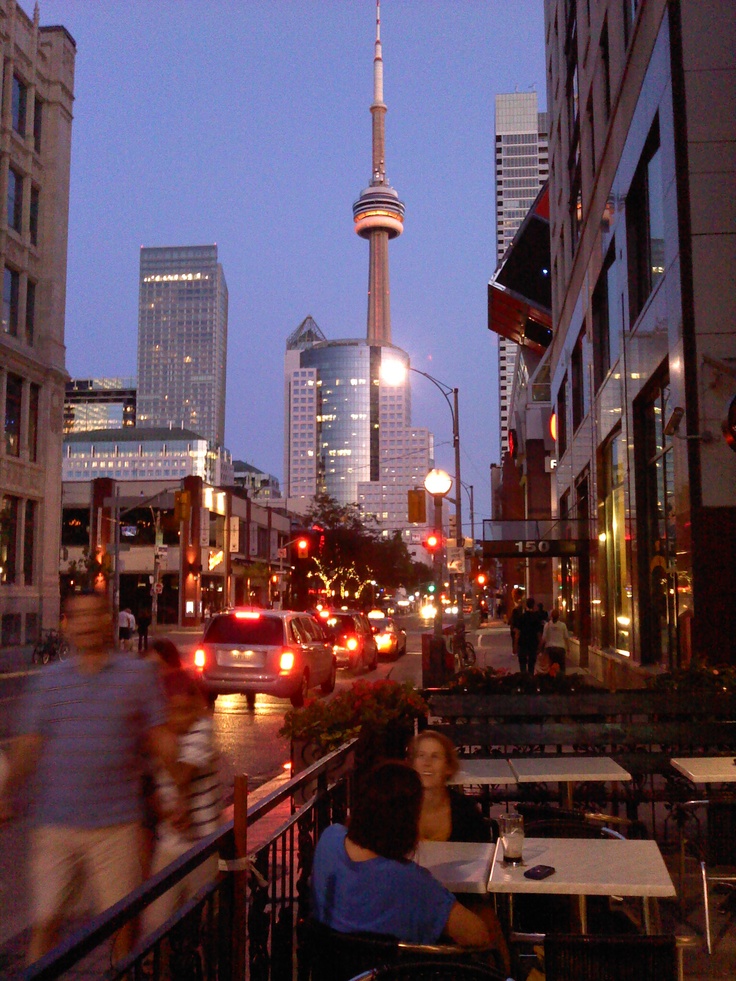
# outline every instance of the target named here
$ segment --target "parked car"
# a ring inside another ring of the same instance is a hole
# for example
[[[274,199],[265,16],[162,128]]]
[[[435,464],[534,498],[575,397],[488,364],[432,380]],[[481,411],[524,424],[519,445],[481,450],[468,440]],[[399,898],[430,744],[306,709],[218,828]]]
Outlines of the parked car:
[[[255,704],[256,695],[261,693],[289,699],[296,708],[302,705],[310,688],[319,686],[324,694],[334,691],[337,664],[332,645],[320,623],[309,613],[238,608],[215,614],[206,625],[202,640],[195,652],[194,662],[207,696],[212,702],[221,694],[244,694],[250,706]]]
[[[405,630],[397,625],[392,617],[381,615],[380,617],[376,612],[371,611],[369,618],[378,649],[379,656],[394,661],[407,652],[407,636]]]
[[[338,666],[347,666],[355,672],[364,666],[370,672],[378,666],[378,649],[368,617],[363,612],[341,611],[330,611],[323,623],[332,642]]]

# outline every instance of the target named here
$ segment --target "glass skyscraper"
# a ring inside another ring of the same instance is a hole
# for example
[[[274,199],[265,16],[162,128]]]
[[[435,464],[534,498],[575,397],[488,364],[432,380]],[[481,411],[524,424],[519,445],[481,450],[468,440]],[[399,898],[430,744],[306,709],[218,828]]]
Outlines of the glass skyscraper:
[[[220,446],[224,444],[227,345],[228,292],[216,245],[142,248],[140,262],[138,353],[138,395],[137,420],[140,427],[184,427]]]
[[[531,91],[497,95],[495,101],[495,147],[497,262],[501,261],[517,230],[537,197],[540,188],[549,177],[547,113],[538,112],[537,92]],[[499,409],[501,458],[508,448],[509,412],[518,346],[514,341],[501,337],[498,342],[499,372]]]

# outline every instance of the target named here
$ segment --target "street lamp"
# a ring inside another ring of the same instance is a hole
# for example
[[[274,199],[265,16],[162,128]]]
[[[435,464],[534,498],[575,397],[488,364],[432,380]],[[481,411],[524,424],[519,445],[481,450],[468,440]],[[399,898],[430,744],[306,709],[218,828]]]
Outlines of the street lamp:
[[[460,464],[460,446],[458,388],[449,386],[426,372],[405,364],[398,360],[394,359],[382,362],[380,372],[383,379],[388,385],[399,385],[405,380],[407,370],[417,373],[432,382],[442,394],[450,410],[452,422],[452,430],[455,464],[455,490],[456,534],[455,545],[463,549],[463,567],[459,577],[461,584],[457,618],[458,624],[464,624],[463,598],[465,586],[464,540],[462,518],[462,486]]]
[[[444,677],[444,662],[445,646],[442,631],[442,606],[440,598],[442,587],[442,500],[449,492],[452,486],[452,480],[445,471],[438,469],[431,469],[424,480],[425,489],[434,499],[434,534],[436,541],[432,552],[433,558],[433,569],[435,584],[435,611],[433,636],[430,651],[430,674],[440,685]]]

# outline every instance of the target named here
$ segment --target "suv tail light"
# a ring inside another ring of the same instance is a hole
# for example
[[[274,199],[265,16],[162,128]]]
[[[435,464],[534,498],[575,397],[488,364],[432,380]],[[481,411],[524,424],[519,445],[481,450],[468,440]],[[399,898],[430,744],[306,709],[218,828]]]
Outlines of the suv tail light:
[[[357,649],[359,645],[358,638],[354,636],[351,636],[346,639],[346,646],[348,650],[353,651]]]
[[[295,656],[293,652],[289,650],[283,650],[280,656],[279,663],[279,668],[281,673],[286,674],[290,673],[293,669],[295,664]]]
[[[196,648],[194,655],[194,664],[195,668],[202,670],[205,666],[205,652],[203,648]]]

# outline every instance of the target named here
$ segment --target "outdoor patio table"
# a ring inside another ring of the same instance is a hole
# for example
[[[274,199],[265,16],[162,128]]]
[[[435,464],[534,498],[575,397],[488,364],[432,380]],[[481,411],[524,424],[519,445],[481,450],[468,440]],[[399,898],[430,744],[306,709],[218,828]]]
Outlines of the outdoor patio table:
[[[519,784],[523,783],[556,781],[564,784],[565,807],[572,808],[573,786],[576,781],[611,781],[615,782],[632,780],[631,774],[609,757],[550,756],[511,757],[508,761]]]
[[[489,758],[485,759],[460,759],[460,767],[457,773],[449,779],[448,783],[455,785],[507,785],[516,783],[516,777],[507,760],[499,758]]]
[[[496,846],[490,843],[421,841],[415,855],[415,861],[428,870],[453,893],[465,893],[486,894],[489,876]]]
[[[567,894],[578,897],[581,932],[587,933],[587,917],[586,896],[591,895],[641,897],[645,932],[652,933],[653,919],[656,925],[656,898],[676,896],[675,888],[657,844],[651,840],[554,838],[528,838],[524,840],[523,866],[503,866],[503,846],[498,842],[488,884],[488,892],[509,894],[511,918],[513,914],[512,896],[517,893]],[[555,867],[555,873],[541,880],[526,878],[523,873],[537,864]]]
[[[673,767],[694,783],[711,783],[736,782],[736,761],[733,756],[718,756],[714,757],[700,757],[672,758],[670,761]]]

